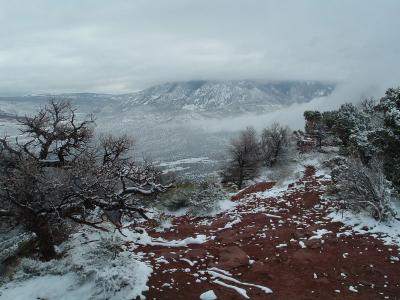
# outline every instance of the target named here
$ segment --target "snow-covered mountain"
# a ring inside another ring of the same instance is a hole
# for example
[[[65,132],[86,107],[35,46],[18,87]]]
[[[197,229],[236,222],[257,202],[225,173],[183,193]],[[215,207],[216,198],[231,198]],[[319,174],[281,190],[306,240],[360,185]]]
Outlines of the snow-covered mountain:
[[[180,109],[198,111],[229,111],[233,112],[248,111],[265,111],[277,107],[286,106],[295,103],[302,103],[310,101],[315,98],[329,95],[333,90],[335,86],[333,84],[314,81],[292,81],[270,82],[263,82],[248,80],[240,81],[198,81],[172,82],[154,86],[138,92],[118,96],[125,100],[123,103],[124,110],[129,110],[135,106],[142,105],[153,106],[159,108],[171,110]]]
[[[6,112],[14,114],[28,113],[33,107],[45,105],[48,100],[53,97],[70,100],[78,107],[80,112],[90,112],[110,114],[125,112],[129,113],[141,107],[148,109],[160,111],[190,111],[202,113],[217,113],[264,112],[273,110],[296,103],[302,103],[310,101],[314,98],[328,96],[335,88],[334,84],[315,81],[286,81],[262,82],[250,80],[232,81],[214,81],[204,80],[200,81],[170,82],[158,85],[133,93],[116,95],[89,93],[74,93],[54,95],[31,95],[15,97],[0,97],[0,109]]]

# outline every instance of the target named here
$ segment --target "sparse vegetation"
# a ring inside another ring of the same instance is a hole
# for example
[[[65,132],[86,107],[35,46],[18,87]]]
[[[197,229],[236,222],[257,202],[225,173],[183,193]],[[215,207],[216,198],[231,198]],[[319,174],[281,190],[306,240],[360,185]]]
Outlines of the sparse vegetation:
[[[231,141],[228,151],[229,156],[227,164],[222,173],[224,183],[232,182],[236,185],[238,189],[242,189],[246,180],[254,178],[258,173],[260,168],[259,153],[259,146],[255,129],[251,127],[249,127],[239,133],[239,137]]]
[[[218,208],[217,206],[219,201],[224,199],[227,196],[226,193],[217,181],[216,178],[210,178],[196,182],[187,182],[182,184],[178,184],[174,191],[165,195],[168,197],[164,201],[167,208],[174,211],[184,208],[187,210],[187,214],[194,216],[200,216],[209,213]]]
[[[340,141],[341,153],[346,157],[350,157],[333,170],[338,198],[345,203],[344,207],[357,211],[365,210],[370,212],[373,217],[380,221],[387,219],[395,214],[392,208],[393,202],[398,200],[400,169],[400,88],[394,89],[387,89],[384,97],[378,102],[371,98],[364,99],[357,105],[349,103],[343,104],[338,110],[321,114],[317,112],[305,112],[306,132],[319,141],[321,136],[334,136]]]
[[[288,150],[289,141],[290,137],[290,131],[288,127],[281,126],[279,123],[274,123],[269,127],[262,130],[260,143],[261,159],[266,165],[271,167],[275,165],[280,157]]]
[[[370,162],[369,166],[364,166],[359,159],[349,159],[333,169],[332,173],[336,191],[338,198],[343,202],[342,209],[349,209],[356,212],[367,211],[374,218],[379,221],[385,221],[396,216],[396,212],[393,206],[394,202],[399,198],[391,182],[387,180],[383,172],[382,162],[377,160]]]
[[[270,168],[275,166],[279,160],[283,159],[289,150],[291,136],[290,129],[277,123],[273,123],[272,125],[262,130],[260,138],[259,139],[254,128],[249,127],[239,133],[239,137],[231,141],[228,151],[228,161],[222,171],[222,182],[225,184],[233,183],[238,189],[242,189],[247,181],[256,177],[259,173],[262,166]]]

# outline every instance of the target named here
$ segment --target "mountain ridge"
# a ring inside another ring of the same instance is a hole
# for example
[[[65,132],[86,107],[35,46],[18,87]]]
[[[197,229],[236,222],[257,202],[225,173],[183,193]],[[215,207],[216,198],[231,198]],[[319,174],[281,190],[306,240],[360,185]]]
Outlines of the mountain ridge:
[[[83,93],[41,94],[20,96],[0,97],[0,108],[6,111],[14,110],[18,112],[18,107],[22,108],[31,106],[33,102],[38,105],[43,105],[51,98],[69,99],[82,110],[86,112],[91,111],[108,113],[129,112],[140,106],[159,111],[190,111],[202,113],[223,113],[264,112],[273,110],[296,103],[303,103],[308,102],[315,98],[329,96],[337,86],[333,83],[318,81],[271,81],[249,80],[191,80],[189,81],[178,81],[162,83],[136,92],[121,94]]]
[[[228,80],[224,81],[208,80],[195,80],[193,81],[169,82],[151,87],[142,91],[121,95],[129,99],[123,104],[127,107],[134,105],[144,105],[164,107],[170,109],[183,109],[200,111],[221,110],[237,111],[268,110],[274,106],[286,106],[295,103],[302,103],[310,101],[315,98],[328,96],[335,89],[335,84],[318,81],[271,81],[265,82],[253,80]]]

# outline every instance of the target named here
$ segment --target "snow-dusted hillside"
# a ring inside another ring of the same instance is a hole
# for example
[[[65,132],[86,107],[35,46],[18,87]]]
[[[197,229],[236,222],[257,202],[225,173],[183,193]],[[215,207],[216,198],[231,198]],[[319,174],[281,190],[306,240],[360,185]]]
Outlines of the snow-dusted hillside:
[[[296,103],[303,103],[308,102],[315,98],[328,96],[336,87],[332,84],[314,81],[295,81],[263,82],[248,80],[240,81],[192,81],[164,83],[133,93],[116,95],[89,93],[74,93],[54,95],[30,95],[15,97],[0,97],[0,110],[14,114],[28,113],[39,105],[43,105],[51,98],[69,99],[77,106],[80,112],[93,112],[106,115],[124,112],[129,113],[135,110],[140,106],[162,111],[192,111],[206,113],[223,113],[230,112],[234,113],[247,112],[264,112],[273,110]]]
[[[315,98],[329,95],[334,90],[334,85],[315,81],[300,81],[262,82],[247,80],[240,81],[199,81],[171,82],[155,86],[136,93],[121,95],[121,99],[127,98],[123,104],[124,110],[128,110],[138,105],[145,105],[171,109],[182,109],[200,111],[229,111],[233,112],[250,111],[266,111],[295,103],[302,103],[310,101]]]

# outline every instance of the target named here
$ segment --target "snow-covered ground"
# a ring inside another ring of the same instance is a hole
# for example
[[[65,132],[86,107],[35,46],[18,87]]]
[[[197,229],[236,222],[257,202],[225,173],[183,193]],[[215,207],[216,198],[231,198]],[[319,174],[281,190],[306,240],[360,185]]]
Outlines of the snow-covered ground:
[[[127,249],[121,236],[115,233],[105,233],[82,228],[80,232],[73,235],[70,240],[60,245],[58,251],[64,256],[60,259],[47,262],[41,262],[34,259],[26,258],[22,259],[12,281],[5,284],[0,288],[0,300],[7,300],[11,299],[20,300],[45,299],[51,300],[62,299],[68,300],[95,299],[134,299],[138,297],[144,299],[143,292],[148,290],[147,281],[152,272],[152,268],[143,260],[141,256],[132,252]]]
[[[4,283],[0,288],[0,300],[17,299],[21,300],[42,299],[67,299],[71,300],[92,299],[134,299],[138,297],[144,300],[144,293],[150,289],[148,281],[154,270],[146,255],[136,249],[147,246],[158,246],[170,248],[187,248],[193,245],[200,245],[213,241],[219,233],[233,228],[242,222],[241,214],[253,214],[260,213],[277,223],[276,228],[283,226],[284,222],[279,214],[282,211],[274,210],[267,204],[252,206],[253,199],[279,199],[288,190],[288,186],[303,177],[306,166],[314,166],[317,170],[315,176],[324,180],[330,180],[329,170],[323,168],[322,164],[330,155],[319,153],[310,153],[292,161],[288,167],[291,174],[282,178],[273,188],[253,194],[254,198],[243,198],[241,203],[232,201],[227,198],[217,202],[214,210],[198,224],[205,226],[211,224],[216,215],[225,217],[227,222],[208,235],[200,234],[178,239],[167,239],[160,237],[153,237],[143,228],[132,229],[133,224],[127,224],[122,230],[124,236],[112,231],[105,233],[82,227],[77,233],[72,235],[70,240],[60,245],[58,251],[62,255],[61,259],[48,262],[41,262],[28,258],[22,259],[12,280]],[[324,219],[324,224],[340,221],[344,224],[337,236],[362,235],[370,235],[375,238],[383,240],[386,245],[400,247],[400,221],[396,220],[386,223],[379,223],[370,217],[349,212],[340,212],[332,210]],[[249,297],[246,289],[236,286],[239,285],[262,291],[267,294],[273,291],[268,287],[241,281],[223,270],[209,268],[204,270],[212,279],[214,284],[233,290],[245,298]],[[156,231],[161,233],[175,230],[170,218],[185,216],[185,208],[175,213],[153,209],[152,217],[162,214],[167,215]],[[305,243],[315,240],[319,241],[333,232],[323,228],[312,231],[312,237],[297,242],[300,249],[308,249]],[[166,167],[177,166],[185,163],[200,162],[208,163],[208,157],[200,157],[162,164]],[[294,216],[288,220],[301,226],[307,226],[308,219]],[[215,299],[214,290],[207,290],[200,295],[200,299]],[[246,202],[252,208],[247,211],[244,207],[239,214],[235,207]],[[276,244],[276,249],[285,249],[290,246],[288,242]],[[393,250],[392,262],[398,262],[400,254]],[[288,209],[292,205],[289,200],[281,199],[276,202],[284,201]],[[194,261],[183,258],[192,267]],[[264,178],[269,178],[267,172]]]
[[[400,221],[396,219],[392,219],[385,222],[379,222],[371,217],[365,214],[361,213],[356,214],[350,211],[332,211],[328,216],[334,221],[340,222],[345,224],[343,231],[339,234],[348,235],[357,235],[361,234],[362,235],[366,234],[374,237],[383,241],[387,245],[394,245],[400,247]]]
[[[106,233],[84,228],[72,236],[70,240],[60,245],[57,250],[64,256],[59,260],[55,260],[48,262],[42,262],[32,259],[26,258],[22,260],[12,281],[4,283],[0,288],[0,300],[7,300],[11,299],[20,300],[45,299],[51,300],[114,299],[135,299],[139,297],[144,300],[143,292],[149,289],[147,282],[153,270],[140,253],[135,253],[135,248],[139,245],[143,246],[148,245],[153,246],[158,245],[166,247],[184,247],[194,244],[201,244],[216,237],[200,235],[179,240],[165,240],[161,238],[151,238],[144,229],[132,232],[128,222],[122,230],[123,236],[110,227],[110,232]],[[238,204],[227,199],[219,201],[209,215],[215,215],[233,208]],[[170,217],[186,214],[184,209],[174,213],[170,212]],[[158,214],[167,212],[155,210],[148,215],[154,217]],[[160,224],[160,227],[170,228],[171,224]]]

